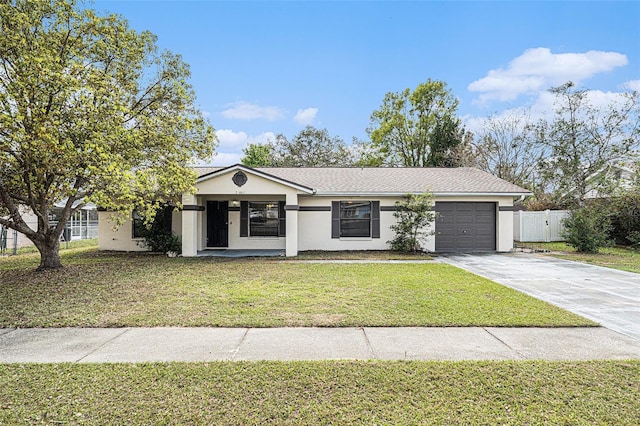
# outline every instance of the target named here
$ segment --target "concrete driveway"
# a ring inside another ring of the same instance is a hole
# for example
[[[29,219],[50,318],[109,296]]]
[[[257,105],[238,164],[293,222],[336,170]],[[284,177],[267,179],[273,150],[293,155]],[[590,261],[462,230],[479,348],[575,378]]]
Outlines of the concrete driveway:
[[[595,321],[610,329],[640,340],[640,275],[628,272],[563,260],[537,254],[514,253],[504,254],[493,253],[491,254],[454,254],[438,257],[439,261],[453,265],[538,298]]]

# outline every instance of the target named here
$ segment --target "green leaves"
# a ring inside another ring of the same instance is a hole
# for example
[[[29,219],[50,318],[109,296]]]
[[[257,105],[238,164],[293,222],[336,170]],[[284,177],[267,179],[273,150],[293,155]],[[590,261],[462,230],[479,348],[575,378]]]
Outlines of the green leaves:
[[[432,209],[434,203],[433,194],[426,192],[422,194],[407,194],[404,200],[395,204],[395,210],[393,214],[397,222],[390,227],[395,233],[394,239],[389,242],[392,250],[407,252],[421,251],[423,242],[422,239],[428,235],[432,235],[434,231],[429,228],[430,224],[435,221],[436,214]]]
[[[50,230],[46,218],[53,203],[68,198],[83,202],[92,201],[107,209],[129,213],[135,206],[152,214],[160,199],[176,199],[193,188],[195,177],[188,167],[194,160],[211,156],[216,141],[213,129],[195,106],[195,92],[189,83],[190,69],[177,54],[158,50],[153,33],[131,30],[125,20],[117,15],[99,16],[92,10],[76,6],[75,2],[52,0],[19,0],[0,5],[0,161],[0,198],[14,216],[22,214],[21,204],[40,217],[37,233],[29,236],[35,241],[56,239],[63,226]],[[6,225],[30,235],[17,220],[0,219]]]
[[[454,148],[461,143],[464,133],[460,121],[456,116],[458,102],[444,82],[429,79],[414,90],[406,89],[398,93],[387,93],[380,108],[372,113],[370,126],[367,130],[371,140],[372,150],[365,159],[366,165],[378,165],[413,167],[443,166],[447,167],[456,166]]]

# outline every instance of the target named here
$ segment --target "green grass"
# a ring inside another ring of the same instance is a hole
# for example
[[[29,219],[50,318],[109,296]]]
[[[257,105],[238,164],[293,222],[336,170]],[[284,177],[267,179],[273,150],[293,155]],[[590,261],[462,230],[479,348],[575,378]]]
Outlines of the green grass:
[[[584,424],[640,425],[640,361],[554,362],[533,361],[521,362],[390,362],[334,361],[330,362],[231,362],[144,364],[28,364],[0,365],[0,424],[90,424],[94,425],[187,424],[271,424],[275,425],[300,424],[519,424],[533,425]]]
[[[569,260],[601,266],[637,273],[640,273],[640,251],[624,247],[612,247],[602,248],[598,254],[579,253],[572,247],[562,242],[553,242],[551,243],[516,243],[521,247],[552,251],[548,255]]]
[[[541,301],[449,265],[436,263],[418,264],[315,264],[257,260],[236,260],[209,258],[171,258],[148,254],[106,253],[91,249],[76,249],[63,254],[64,270],[35,272],[39,257],[25,255],[0,260],[0,327],[42,327],[195,326],[258,327],[307,326],[591,326],[593,322]]]
[[[68,242],[60,242],[60,252],[64,252],[70,250],[82,248],[94,247],[98,247],[98,238],[92,239],[75,240]],[[38,253],[37,247],[33,246],[28,246],[26,247],[22,247],[17,249],[17,255],[29,254],[34,253]],[[12,254],[12,249],[8,249],[7,252]]]

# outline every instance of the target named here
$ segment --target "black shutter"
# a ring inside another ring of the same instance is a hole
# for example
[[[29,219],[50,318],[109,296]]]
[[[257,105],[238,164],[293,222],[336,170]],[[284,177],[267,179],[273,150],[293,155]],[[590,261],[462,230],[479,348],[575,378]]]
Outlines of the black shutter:
[[[331,238],[334,239],[340,238],[340,201],[332,201],[331,206],[332,214],[331,212],[332,218]]]
[[[240,210],[240,237],[248,237],[249,220],[248,207],[248,201],[241,201]]]
[[[372,238],[380,238],[380,201],[372,201],[371,224],[371,234]]]
[[[285,201],[280,201],[278,202],[279,206],[279,237],[286,237],[286,218]]]

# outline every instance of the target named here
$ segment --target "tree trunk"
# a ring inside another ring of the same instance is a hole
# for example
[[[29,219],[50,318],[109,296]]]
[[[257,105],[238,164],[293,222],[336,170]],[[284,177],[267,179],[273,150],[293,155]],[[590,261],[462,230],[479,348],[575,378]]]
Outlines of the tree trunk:
[[[34,242],[40,253],[41,259],[40,264],[37,270],[40,271],[64,268],[60,261],[59,250],[59,239],[48,236],[42,241]]]

